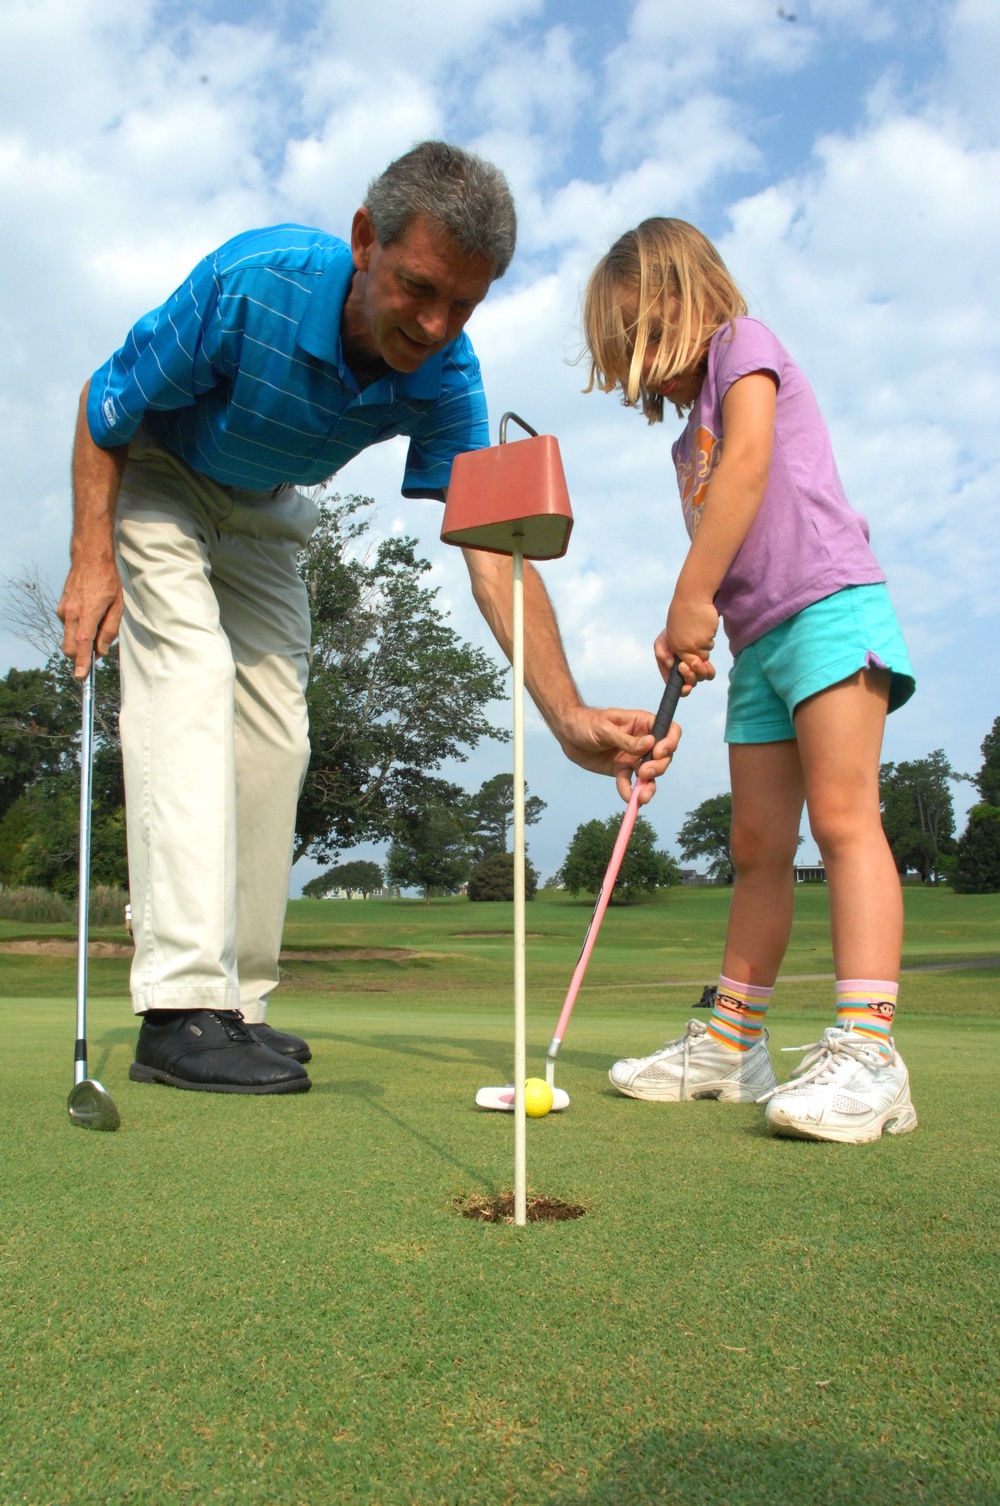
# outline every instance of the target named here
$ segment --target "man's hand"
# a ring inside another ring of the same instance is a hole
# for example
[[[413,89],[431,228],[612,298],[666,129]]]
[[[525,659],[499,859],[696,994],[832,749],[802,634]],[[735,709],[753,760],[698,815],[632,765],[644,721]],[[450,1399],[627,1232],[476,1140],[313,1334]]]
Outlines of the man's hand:
[[[74,660],[74,674],[79,680],[87,677],[92,653],[99,657],[108,652],[117,635],[123,611],[122,587],[115,560],[114,523],[119,487],[128,455],[128,445],[105,448],[98,447],[91,437],[86,415],[89,381],[81,394],[73,455],[74,520],[70,554],[71,566],[57,610],[64,625],[63,653]]]
[[[655,793],[655,779],[664,773],[681,736],[681,728],[674,722],[665,737],[654,746],[651,734],[654,713],[616,708],[597,709],[581,705],[563,716],[553,730],[566,756],[583,768],[615,777],[619,793],[625,802],[630,798],[633,778],[641,768],[644,781],[639,803],[646,804]]]
[[[100,657],[108,652],[117,636],[123,610],[123,596],[121,583],[114,557],[79,560],[72,565],[56,612],[64,625],[62,652],[74,660],[74,676],[82,680],[88,673],[92,652]]]

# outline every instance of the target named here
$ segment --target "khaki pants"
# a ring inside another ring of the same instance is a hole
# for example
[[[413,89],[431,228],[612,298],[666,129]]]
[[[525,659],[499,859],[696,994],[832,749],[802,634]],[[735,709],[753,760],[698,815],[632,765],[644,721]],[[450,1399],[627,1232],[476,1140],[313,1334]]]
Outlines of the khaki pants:
[[[131,444],[117,511],[117,547],[125,599],[121,644],[123,746],[131,899],[136,948],[131,981],[134,1011],[177,1008],[241,1009],[249,1022],[263,1021],[268,995],[278,982],[278,958],[290,876],[296,804],[310,756],[305,694],[310,630],[307,593],[296,569],[296,553],[308,540],[318,518],[315,504],[289,486],[267,494],[220,487],[153,443],[140,431]]]

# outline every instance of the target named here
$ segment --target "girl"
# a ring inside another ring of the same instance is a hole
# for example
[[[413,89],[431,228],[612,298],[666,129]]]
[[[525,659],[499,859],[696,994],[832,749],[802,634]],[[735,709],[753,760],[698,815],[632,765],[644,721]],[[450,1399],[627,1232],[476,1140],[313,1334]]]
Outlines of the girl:
[[[906,1068],[891,1039],[902,937],[902,899],[896,868],[881,827],[878,770],[885,716],[911,696],[915,681],[864,519],[851,509],[840,483],[827,431],[806,379],[771,332],[754,319],[711,242],[684,221],[654,217],[619,239],[596,268],[587,287],[584,320],[593,384],[641,407],[650,423],[662,421],[665,398],[688,423],[672,450],[690,544],[655,651],[663,674],[679,659],[689,684],[715,676],[710,659],[721,615],[733,655],[726,726],[733,801],[731,849],[736,874],[717,999],[707,1026],[693,1019],[683,1037],[646,1058],[621,1060],[610,1070],[611,1082],[626,1096],[675,1101],[694,1097],[767,1102],[766,1125],[773,1134],[857,1143],[916,1126]],[[812,1047],[789,1083],[777,1088],[762,1026],[793,922],[793,869],[803,802],[828,875],[836,982],[836,1024]]]

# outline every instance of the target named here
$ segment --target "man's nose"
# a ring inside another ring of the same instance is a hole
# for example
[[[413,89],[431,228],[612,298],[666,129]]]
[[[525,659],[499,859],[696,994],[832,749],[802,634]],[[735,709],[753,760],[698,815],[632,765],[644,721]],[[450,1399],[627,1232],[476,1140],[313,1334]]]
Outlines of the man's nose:
[[[429,341],[437,342],[444,338],[448,328],[449,308],[447,303],[442,302],[430,305],[422,309],[418,316],[418,322],[422,332]]]

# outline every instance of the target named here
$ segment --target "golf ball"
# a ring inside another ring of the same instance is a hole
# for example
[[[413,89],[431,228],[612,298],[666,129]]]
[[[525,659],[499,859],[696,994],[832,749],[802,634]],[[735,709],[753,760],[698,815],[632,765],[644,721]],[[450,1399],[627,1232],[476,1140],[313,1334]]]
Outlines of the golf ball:
[[[545,1080],[538,1078],[528,1078],[525,1084],[525,1112],[530,1117],[544,1117],[552,1108],[554,1097],[552,1088]]]

